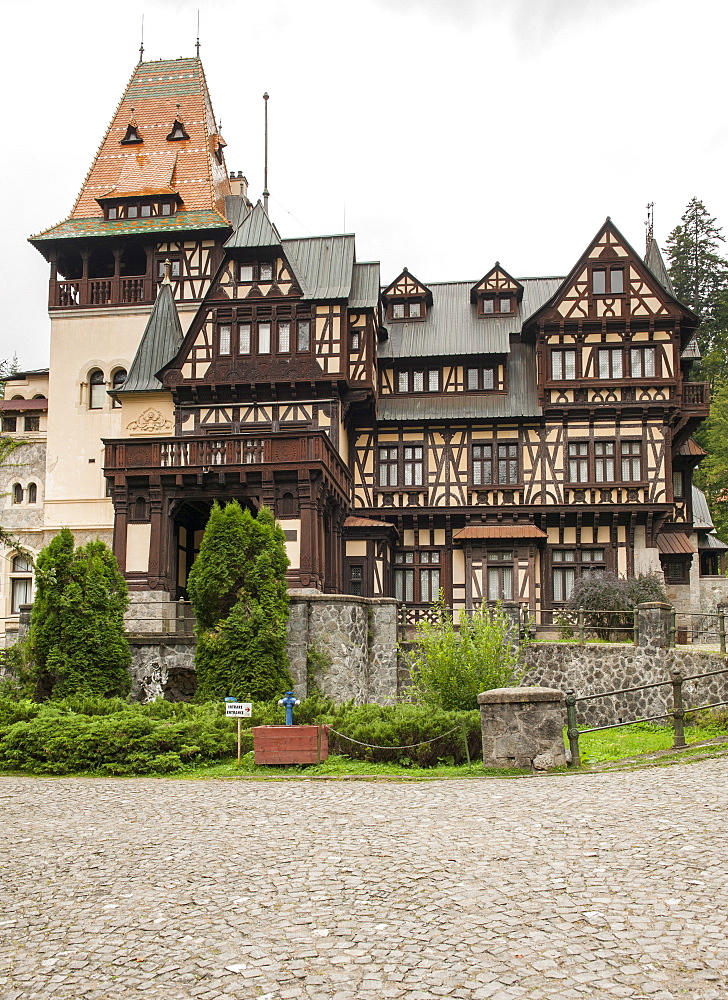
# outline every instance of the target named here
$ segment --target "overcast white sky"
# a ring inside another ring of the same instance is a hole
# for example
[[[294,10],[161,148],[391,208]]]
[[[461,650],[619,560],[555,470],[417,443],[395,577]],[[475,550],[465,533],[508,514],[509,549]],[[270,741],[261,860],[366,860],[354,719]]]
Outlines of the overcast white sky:
[[[216,114],[222,122],[228,168],[246,172],[254,201],[262,187],[262,93],[269,91],[271,215],[284,236],[355,231],[358,260],[380,259],[385,282],[406,266],[424,281],[479,278],[497,259],[516,276],[565,274],[608,214],[638,250],[642,250],[647,201],[655,201],[655,234],[662,245],[694,194],[728,230],[725,51],[728,7],[724,0],[358,0],[272,0],[266,3],[217,0],[127,0],[122,5],[83,0],[6,0],[3,8],[2,295],[0,358],[17,353],[22,367],[42,366],[48,361],[47,265],[25,239],[66,217],[138,57],[141,16],[145,15],[145,60],[194,55],[197,7],[200,11],[202,56]]]

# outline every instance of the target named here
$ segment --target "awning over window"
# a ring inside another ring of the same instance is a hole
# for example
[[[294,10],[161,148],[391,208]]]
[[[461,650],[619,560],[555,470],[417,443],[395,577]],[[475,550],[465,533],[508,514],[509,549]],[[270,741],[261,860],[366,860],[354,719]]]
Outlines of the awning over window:
[[[500,524],[498,525],[470,525],[458,531],[453,534],[453,541],[480,539],[515,539],[522,538],[545,539],[548,535],[533,524]]]
[[[5,412],[23,412],[32,410],[39,411],[43,411],[48,409],[48,400],[44,398],[42,399],[10,399],[0,400],[0,411]]]
[[[694,555],[695,551],[688,538],[685,534],[674,532],[664,533],[657,536],[657,546],[661,554],[670,555]]]

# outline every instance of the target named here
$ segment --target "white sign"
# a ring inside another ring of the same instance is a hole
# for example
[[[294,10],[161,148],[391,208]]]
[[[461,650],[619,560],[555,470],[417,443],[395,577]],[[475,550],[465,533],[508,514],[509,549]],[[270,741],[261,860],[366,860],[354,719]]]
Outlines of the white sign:
[[[252,716],[252,703],[234,702],[225,702],[226,713],[226,717],[249,718]]]

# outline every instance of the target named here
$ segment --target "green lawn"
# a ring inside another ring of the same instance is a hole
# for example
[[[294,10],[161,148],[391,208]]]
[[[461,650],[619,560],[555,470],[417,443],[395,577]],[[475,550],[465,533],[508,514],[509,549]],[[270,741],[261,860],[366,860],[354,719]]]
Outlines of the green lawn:
[[[579,743],[582,764],[604,763],[671,748],[674,738],[672,726],[663,726],[652,723],[643,723],[616,729],[599,731],[581,736]],[[717,723],[707,726],[685,726],[685,741],[689,744],[725,735],[728,744],[728,725]]]

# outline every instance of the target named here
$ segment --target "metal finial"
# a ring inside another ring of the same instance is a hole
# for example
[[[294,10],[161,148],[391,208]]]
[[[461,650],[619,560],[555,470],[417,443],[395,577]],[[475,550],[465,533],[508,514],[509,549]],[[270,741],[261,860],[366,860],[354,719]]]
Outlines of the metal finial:
[[[143,61],[144,45],[143,39],[144,27],[144,16],[142,13],[141,24],[141,39],[139,53],[139,61],[140,65]]]
[[[196,58],[199,59],[200,55],[200,13],[198,7],[197,14],[197,27],[196,50]]]
[[[268,185],[268,105],[269,95],[266,91],[263,96],[265,113],[265,128],[264,151],[264,178],[263,205],[266,215],[268,212],[268,200],[269,196]]]
[[[164,264],[164,275],[163,279],[162,284],[171,284],[171,271],[172,265],[170,259],[165,259]]]
[[[646,250],[649,251],[651,241],[652,241],[654,233],[654,201],[647,204],[647,219],[645,223],[646,229]]]

